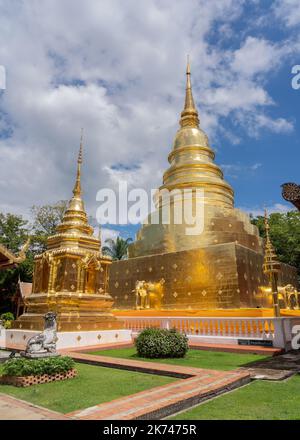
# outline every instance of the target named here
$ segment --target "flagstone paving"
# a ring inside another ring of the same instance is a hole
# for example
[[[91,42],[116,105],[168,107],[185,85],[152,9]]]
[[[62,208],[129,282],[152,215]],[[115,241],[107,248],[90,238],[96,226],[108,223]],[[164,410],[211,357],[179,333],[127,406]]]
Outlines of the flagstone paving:
[[[300,373],[300,355],[298,351],[290,351],[289,353],[283,354],[263,360],[259,360],[248,365],[239,368],[240,371],[247,371],[250,375],[252,379],[269,380],[281,380],[286,379],[290,377],[295,374]]]

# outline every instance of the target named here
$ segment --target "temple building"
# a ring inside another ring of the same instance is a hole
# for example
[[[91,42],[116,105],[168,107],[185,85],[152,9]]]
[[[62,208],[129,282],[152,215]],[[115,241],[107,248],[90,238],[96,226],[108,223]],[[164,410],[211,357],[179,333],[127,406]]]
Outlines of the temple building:
[[[234,207],[234,193],[232,187],[224,179],[222,169],[214,162],[215,154],[204,131],[200,128],[199,117],[192,92],[190,67],[188,62],[186,74],[186,88],[184,108],[181,113],[180,126],[175,136],[173,148],[168,157],[170,165],[163,175],[163,183],[156,196],[156,222],[152,222],[153,212],[137,233],[136,241],[129,247],[129,260],[113,262],[110,277],[110,291],[115,302],[114,308],[125,310],[134,308],[177,309],[195,310],[203,309],[256,307],[263,306],[259,289],[268,282],[263,272],[263,244],[256,226],[252,225],[247,214]],[[188,223],[175,221],[176,204],[183,202],[176,196],[171,196],[170,220],[168,224],[162,221],[164,205],[163,191],[182,192],[192,188],[191,198],[195,203],[199,202],[203,205],[202,219],[204,229],[197,234],[187,234]],[[296,286],[297,280],[296,268],[282,264],[278,282],[284,285],[290,283]],[[142,299],[146,294],[149,298],[148,303]]]
[[[82,146],[81,141],[77,165],[77,175],[72,197],[65,212],[62,222],[57,228],[56,233],[48,238],[46,251],[35,258],[32,293],[25,298],[26,311],[14,323],[13,327],[17,329],[38,330],[43,329],[44,323],[43,315],[49,311],[54,311],[57,315],[58,331],[75,331],[110,330],[122,328],[122,323],[113,316],[110,310],[114,300],[108,293],[108,271],[111,263],[111,259],[102,255],[100,240],[93,235],[93,228],[89,225],[82,198],[81,183]]]

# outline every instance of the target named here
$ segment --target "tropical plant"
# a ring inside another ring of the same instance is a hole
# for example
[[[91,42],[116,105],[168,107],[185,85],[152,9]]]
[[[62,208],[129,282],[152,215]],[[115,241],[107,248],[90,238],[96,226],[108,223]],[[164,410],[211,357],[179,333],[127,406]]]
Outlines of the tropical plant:
[[[110,238],[109,238],[105,240],[105,243],[107,243],[107,246],[103,246],[102,250],[104,255],[108,255],[108,256],[112,257],[113,260],[122,260],[127,258],[128,247],[130,243],[133,240],[130,238],[124,239],[120,237],[118,237],[114,240]]]

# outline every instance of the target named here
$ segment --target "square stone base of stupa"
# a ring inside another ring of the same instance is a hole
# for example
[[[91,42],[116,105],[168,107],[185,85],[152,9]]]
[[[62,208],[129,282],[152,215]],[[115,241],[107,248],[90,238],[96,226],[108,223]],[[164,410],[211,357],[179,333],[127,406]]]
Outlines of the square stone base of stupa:
[[[144,308],[146,312],[150,310],[159,314],[164,310],[190,311],[205,310],[215,310],[218,315],[220,310],[248,308],[272,308],[272,294],[265,295],[262,288],[268,285],[269,281],[263,271],[263,254],[236,243],[225,243],[196,249],[130,258],[126,260],[114,261],[110,270],[109,291],[114,301],[113,309],[123,311]],[[279,286],[291,284],[297,288],[297,269],[286,264],[282,264],[278,282]],[[141,300],[136,294],[136,288],[137,282],[146,283],[148,291],[147,303],[142,308]],[[140,310],[142,315],[144,310]]]

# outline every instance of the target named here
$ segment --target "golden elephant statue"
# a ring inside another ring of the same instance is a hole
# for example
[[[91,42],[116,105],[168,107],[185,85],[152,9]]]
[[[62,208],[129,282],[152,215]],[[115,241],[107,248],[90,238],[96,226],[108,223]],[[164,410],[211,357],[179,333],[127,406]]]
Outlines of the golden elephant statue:
[[[299,293],[292,284],[287,284],[287,285],[283,287],[279,287],[278,290],[281,294],[284,299],[285,305],[285,307],[292,310],[297,308],[298,309],[300,305],[299,302]]]
[[[136,309],[161,309],[161,305],[163,296],[163,286],[166,281],[162,278],[159,282],[145,281],[141,281],[137,280],[135,284],[135,289],[134,291],[136,295]]]

